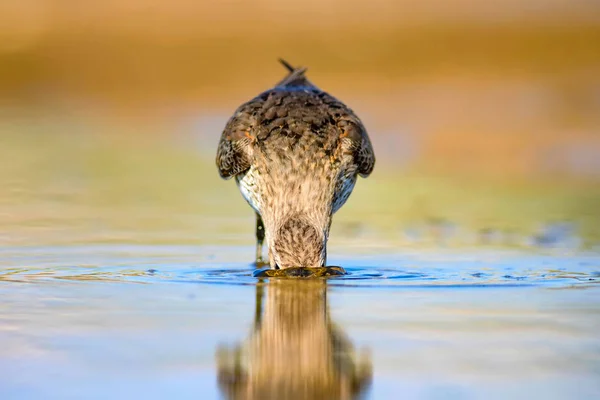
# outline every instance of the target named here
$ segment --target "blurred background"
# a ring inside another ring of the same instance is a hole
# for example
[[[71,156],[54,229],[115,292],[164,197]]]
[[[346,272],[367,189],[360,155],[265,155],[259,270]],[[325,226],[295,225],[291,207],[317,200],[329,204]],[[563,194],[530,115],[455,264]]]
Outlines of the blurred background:
[[[231,182],[219,181],[213,159],[221,130],[236,107],[277,82],[286,74],[276,58],[309,68],[309,79],[353,108],[367,125],[379,160],[372,178],[359,182],[350,203],[340,212],[331,237],[341,244],[358,243],[402,245],[423,243],[579,247],[595,247],[600,240],[600,2],[593,0],[508,0],[494,3],[476,0],[305,0],[300,2],[256,1],[128,0],[92,2],[69,0],[3,0],[0,4],[0,241],[17,244],[100,242],[252,243],[252,214]]]

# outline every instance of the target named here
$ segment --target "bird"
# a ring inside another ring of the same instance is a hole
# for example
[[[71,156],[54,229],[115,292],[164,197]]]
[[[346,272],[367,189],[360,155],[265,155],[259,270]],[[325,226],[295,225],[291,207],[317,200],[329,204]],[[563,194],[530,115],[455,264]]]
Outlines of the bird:
[[[342,102],[314,85],[306,77],[307,68],[293,66],[285,60],[279,59],[289,74],[274,86],[240,106],[226,123],[217,148],[216,163],[220,177],[224,179],[234,178],[241,194],[256,213],[256,265],[276,269],[325,267],[327,258],[327,245],[333,214],[343,206],[352,192],[359,175],[366,178],[372,173],[375,163],[373,148],[365,127],[356,114]],[[268,262],[263,259],[263,244],[266,240],[268,250]]]

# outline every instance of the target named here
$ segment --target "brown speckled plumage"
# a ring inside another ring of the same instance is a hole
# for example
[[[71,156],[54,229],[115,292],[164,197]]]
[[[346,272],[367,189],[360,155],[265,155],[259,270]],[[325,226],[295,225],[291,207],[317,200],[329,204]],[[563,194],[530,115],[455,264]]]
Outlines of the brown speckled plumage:
[[[283,62],[291,73],[276,86],[239,107],[225,126],[218,148],[216,161],[221,177],[226,179],[234,177],[244,197],[257,213],[257,234],[260,249],[262,242],[260,228],[264,222],[264,234],[269,248],[269,261],[272,268],[305,267],[321,267],[326,261],[326,245],[333,213],[343,205],[353,189],[357,175],[368,176],[373,169],[375,158],[366,130],[357,116],[341,102],[316,87],[305,78],[305,69],[293,68]]]

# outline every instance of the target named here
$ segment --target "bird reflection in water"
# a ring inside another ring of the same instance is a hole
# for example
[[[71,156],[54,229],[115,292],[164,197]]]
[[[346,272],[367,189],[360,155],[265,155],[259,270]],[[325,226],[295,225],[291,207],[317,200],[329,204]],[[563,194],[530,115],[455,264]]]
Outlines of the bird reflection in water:
[[[347,336],[331,321],[326,297],[327,283],[323,280],[272,279],[258,284],[256,290],[256,306],[254,326],[247,340],[230,348],[222,346],[217,353],[219,387],[226,399],[360,399],[370,384],[372,372],[370,359],[364,351],[359,357]]]

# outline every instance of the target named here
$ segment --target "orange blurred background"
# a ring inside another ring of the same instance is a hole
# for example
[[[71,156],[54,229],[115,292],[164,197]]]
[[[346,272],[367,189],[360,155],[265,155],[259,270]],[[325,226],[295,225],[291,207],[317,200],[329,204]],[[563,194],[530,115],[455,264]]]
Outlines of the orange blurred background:
[[[215,146],[226,119],[238,105],[274,84],[286,72],[276,61],[279,56],[309,68],[310,80],[351,105],[367,124],[380,160],[398,163],[403,168],[510,175],[565,176],[592,179],[600,178],[600,2],[587,0],[508,0],[494,3],[472,0],[388,0],[220,1],[109,0],[101,2],[66,0],[4,0],[0,5],[0,118],[4,121],[81,121],[92,126],[102,120],[103,126],[136,126],[129,134],[175,134],[183,124],[196,133],[210,150]]]

